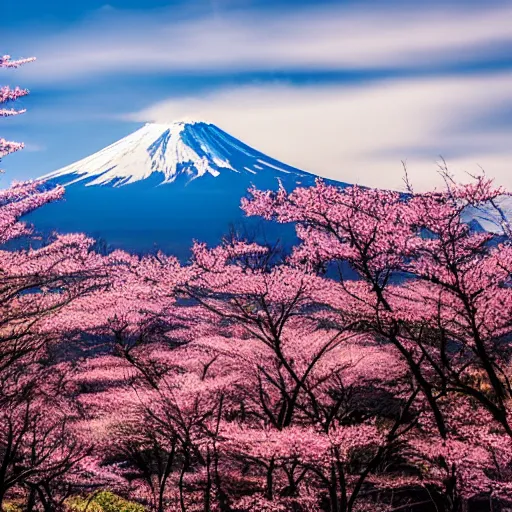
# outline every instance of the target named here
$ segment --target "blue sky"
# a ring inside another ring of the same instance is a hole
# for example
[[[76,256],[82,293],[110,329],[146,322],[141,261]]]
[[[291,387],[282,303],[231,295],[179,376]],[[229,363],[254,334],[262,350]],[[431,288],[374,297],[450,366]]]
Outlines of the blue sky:
[[[17,102],[29,110],[25,115],[0,121],[0,135],[11,140],[25,140],[26,150],[5,158],[3,184],[10,180],[36,177],[73,162],[125,136],[145,122],[167,122],[184,118],[209,120],[262,152],[309,171],[342,181],[397,188],[401,186],[401,160],[406,160],[417,189],[436,185],[436,158],[444,155],[454,173],[464,179],[465,172],[477,172],[481,166],[500,183],[512,188],[512,1],[464,2],[233,0],[140,1],[29,1],[4,13],[0,52],[19,57],[35,55],[39,60],[18,70],[1,70],[0,83],[28,87],[32,95]]]

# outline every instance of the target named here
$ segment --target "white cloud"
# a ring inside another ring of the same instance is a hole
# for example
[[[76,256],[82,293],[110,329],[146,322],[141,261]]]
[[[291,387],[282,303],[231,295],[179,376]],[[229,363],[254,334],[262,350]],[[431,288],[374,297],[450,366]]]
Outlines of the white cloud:
[[[38,63],[19,69],[20,74],[36,81],[61,81],[83,80],[103,74],[158,72],[211,72],[241,70],[325,70],[418,67],[431,64],[462,62],[508,52],[512,41],[512,5],[484,3],[475,6],[461,5],[448,7],[406,3],[393,7],[388,3],[378,2],[370,10],[359,7],[319,6],[280,12],[242,9],[201,14],[171,10],[137,13],[106,9],[63,31],[55,27],[45,33],[19,34],[20,40],[13,50],[20,54],[37,53]]]
[[[30,152],[39,152],[46,151],[47,149],[45,145],[35,143],[27,142],[25,142],[24,150]]]
[[[172,98],[126,116],[129,120],[167,122],[185,117],[201,118],[214,123],[255,148],[287,163],[329,178],[372,186],[401,188],[402,184],[401,159],[406,159],[413,180],[418,189],[430,188],[436,181],[436,160],[441,153],[461,178],[464,171],[475,173],[480,165],[500,183],[512,190],[512,148],[510,144],[512,127],[490,128],[482,126],[487,120],[493,122],[502,109],[512,107],[512,72],[488,76],[452,77],[406,80],[389,80],[365,85],[349,86],[323,86],[301,87],[289,85],[271,85],[220,90],[201,97]]]

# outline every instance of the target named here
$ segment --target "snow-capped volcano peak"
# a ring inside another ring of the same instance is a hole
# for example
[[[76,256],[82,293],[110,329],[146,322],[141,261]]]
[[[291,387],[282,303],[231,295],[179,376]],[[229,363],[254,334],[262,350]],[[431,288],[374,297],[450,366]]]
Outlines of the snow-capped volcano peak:
[[[212,124],[201,121],[184,120],[166,124],[148,123],[140,129],[94,154],[43,177],[45,179],[62,178],[65,185],[85,180],[87,185],[103,185],[120,186],[146,179],[154,173],[162,173],[162,183],[171,183],[182,177],[187,182],[206,175],[216,177],[225,172],[240,174],[256,174],[267,169],[296,174],[302,176],[307,174],[277,161],[251,148]]]

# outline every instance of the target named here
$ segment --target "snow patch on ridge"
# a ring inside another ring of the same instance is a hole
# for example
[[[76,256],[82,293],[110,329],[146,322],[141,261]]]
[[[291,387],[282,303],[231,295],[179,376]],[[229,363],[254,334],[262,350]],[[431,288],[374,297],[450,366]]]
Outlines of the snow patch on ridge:
[[[486,204],[475,207],[469,207],[463,212],[462,219],[465,222],[475,221],[486,231],[499,234],[508,233],[511,227],[509,222],[512,222],[512,196],[503,195],[494,200],[494,204]]]

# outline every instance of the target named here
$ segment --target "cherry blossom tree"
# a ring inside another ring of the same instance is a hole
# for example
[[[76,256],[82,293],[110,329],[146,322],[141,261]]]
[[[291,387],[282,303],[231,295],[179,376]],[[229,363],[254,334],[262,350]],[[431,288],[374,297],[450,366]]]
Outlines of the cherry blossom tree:
[[[119,265],[122,259],[119,255],[101,257],[92,250],[94,241],[83,235],[56,236],[44,246],[39,241],[35,247],[30,247],[33,229],[19,219],[25,214],[47,203],[61,198],[64,191],[62,187],[50,188],[39,182],[15,183],[10,189],[0,191],[0,316],[0,509],[7,494],[25,493],[25,510],[56,510],[62,507],[68,491],[75,486],[78,468],[89,456],[89,443],[81,437],[75,426],[80,419],[76,397],[64,384],[64,378],[71,370],[59,363],[63,342],[72,330],[70,324],[58,323],[56,318],[64,318],[64,312],[78,298],[109,288],[111,282],[109,267]],[[26,90],[1,88],[0,103],[12,101],[26,94]],[[0,67],[14,68],[33,59],[12,61],[7,55],[0,59]],[[3,156],[22,146],[0,140],[0,155]],[[13,243],[21,236],[27,241],[18,249],[5,247],[7,242]],[[0,110],[0,116],[10,116],[24,112],[12,110]]]
[[[324,309],[316,307],[324,281],[286,263],[277,264],[266,248],[240,242],[209,250],[202,244],[195,245],[192,264],[182,267],[173,259],[164,257],[132,259],[128,273],[123,266],[114,287],[74,302],[70,310],[82,328],[99,335],[111,337],[118,352],[140,377],[127,376],[128,395],[125,387],[119,390],[109,432],[116,440],[110,451],[114,460],[123,455],[148,490],[156,509],[162,511],[166,502],[185,510],[209,510],[218,505],[223,510],[248,509],[244,493],[251,492],[254,504],[263,500],[303,510],[315,510],[322,498],[326,510],[353,510],[361,491],[384,460],[394,456],[396,442],[415,424],[417,391],[403,376],[404,367],[395,356],[356,331],[349,319],[345,330],[329,327]],[[91,397],[97,408],[109,410],[111,400],[102,393]],[[374,423],[385,416],[391,422],[388,429],[378,433]],[[116,380],[110,369],[102,379],[110,383]],[[364,465],[354,467],[354,457]],[[387,369],[378,373],[379,364]],[[357,454],[366,452],[366,460]]]
[[[494,244],[492,234],[475,233],[460,219],[466,208],[493,200],[505,191],[493,188],[490,181],[480,178],[470,185],[454,187],[449,191],[416,195],[407,201],[398,193],[357,188],[338,189],[319,182],[315,188],[297,190],[288,195],[282,188],[277,194],[253,191],[253,201],[245,201],[244,207],[249,214],[259,214],[285,222],[298,221],[297,231],[303,242],[293,255],[293,262],[311,267],[343,260],[348,262],[360,279],[350,282],[341,273],[338,281],[326,276],[329,288],[323,299],[333,310],[346,316],[349,309],[379,334],[392,342],[408,365],[434,412],[442,437],[447,434],[448,426],[436,402],[448,393],[462,393],[479,401],[507,431],[511,433],[506,404],[511,391],[505,369],[509,353],[503,343],[510,332],[512,314],[510,289],[511,249],[507,243]],[[489,385],[490,396],[473,383],[478,374]]]
[[[61,491],[69,486],[66,479],[83,456],[84,446],[73,432],[73,424],[77,415],[67,411],[76,399],[71,395],[66,403],[61,388],[49,384],[59,373],[58,366],[51,361],[57,356],[66,330],[54,322],[56,315],[78,298],[108,285],[107,262],[88,250],[92,241],[82,236],[71,235],[57,238],[51,245],[40,248],[14,251],[0,250],[1,289],[0,318],[0,419],[2,426],[0,433],[0,499],[10,490],[29,489],[28,511],[38,502],[47,510],[56,510]],[[42,192],[43,198],[26,191],[32,186],[21,186],[19,203],[27,202],[25,206],[10,202],[6,204],[7,213],[4,217],[5,235],[27,233],[28,228],[15,220],[15,214],[43,200],[53,198],[55,193]]]
[[[0,87],[0,104],[12,102],[19,98],[28,94],[28,90],[17,87],[13,89],[7,86]],[[0,159],[5,156],[21,149],[24,147],[23,143],[8,141],[0,137]],[[16,60],[11,60],[10,55],[5,55],[0,58],[0,68],[16,68],[24,64],[31,62],[36,59],[31,58]],[[0,106],[0,117],[7,117],[17,115],[25,112],[25,109],[17,110],[13,108],[5,109]]]
[[[474,407],[481,407],[495,428],[510,438],[510,355],[507,340],[510,335],[512,312],[511,274],[512,270],[510,243],[489,233],[474,232],[465,221],[467,209],[488,205],[507,192],[494,186],[484,177],[478,177],[468,185],[450,185],[447,191],[405,196],[399,193],[351,187],[343,189],[326,185],[320,181],[311,189],[298,189],[289,194],[282,188],[276,193],[251,190],[252,198],[243,202],[246,213],[285,222],[296,222],[301,243],[290,258],[291,263],[309,273],[323,276],[325,287],[318,295],[318,301],[328,309],[327,316],[334,326],[338,321],[343,328],[347,318],[358,319],[363,329],[392,344],[418,384],[432,414],[441,440],[460,435],[461,425],[454,420],[453,404],[461,401],[461,397]],[[454,465],[454,479],[464,465],[461,457]],[[459,439],[454,443],[469,449],[469,439]],[[485,429],[480,425],[474,429],[483,433]],[[443,464],[450,466],[448,454]],[[347,273],[346,261],[352,273]]]
[[[72,472],[75,467],[87,454],[88,446],[73,429],[71,425],[73,420],[79,413],[73,410],[72,392],[66,382],[65,374],[69,373],[69,368],[55,365],[46,368],[39,365],[25,365],[16,378],[2,384],[2,406],[0,412],[0,422],[2,433],[0,437],[0,505],[11,489],[24,489],[27,493],[26,510],[35,510],[36,501],[40,503],[45,511],[57,510],[67,496],[65,489],[72,485]]]
[[[4,489],[30,489],[28,505],[42,503],[46,510],[54,510],[66,495],[63,491],[72,487],[72,475],[78,463],[82,461],[86,443],[81,443],[79,435],[74,430],[74,425],[79,419],[79,415],[72,411],[77,396],[71,394],[66,402],[60,388],[47,386],[49,376],[59,374],[57,362],[64,351],[62,345],[74,331],[69,323],[58,322],[71,308],[74,301],[110,287],[109,267],[119,262],[119,257],[103,257],[91,251],[93,241],[82,235],[58,236],[50,245],[34,249],[0,251],[1,288],[0,317],[0,408],[5,428],[0,429],[0,457],[3,461],[5,475],[8,470],[13,474]],[[11,212],[6,217],[4,233],[27,234],[31,231],[14,217],[26,208],[15,204]],[[20,204],[26,201],[29,207],[45,199],[54,199],[56,192],[32,192],[30,185],[21,185]],[[38,456],[30,462],[23,462],[26,453]],[[6,209],[11,208],[12,202],[6,204]]]
[[[319,497],[334,483],[329,462],[333,458],[332,443],[339,447],[338,463],[347,473],[357,451],[366,449],[377,455],[382,437],[371,423],[371,403],[362,405],[363,389],[355,395],[350,412],[364,411],[366,425],[348,426],[335,420],[328,434],[304,416],[296,425],[279,430],[257,417],[262,408],[258,403],[258,389],[253,385],[259,375],[253,362],[261,353],[248,347],[239,357],[235,345],[249,340],[231,338],[220,347],[220,338],[193,342],[178,348],[141,346],[137,358],[152,368],[159,362],[161,375],[156,382],[154,375],[149,382],[138,368],[135,374],[122,365],[83,373],[83,378],[109,383],[107,388],[83,395],[95,410],[101,427],[105,434],[106,467],[122,459],[128,463],[123,472],[128,479],[141,481],[146,491],[137,486],[137,496],[149,497],[156,510],[163,510],[165,505],[178,510],[204,510],[219,506],[221,510],[248,510],[246,494],[250,493],[255,503],[264,500],[285,506],[301,506],[300,510],[318,510]],[[347,379],[357,379],[356,364],[350,366]],[[223,350],[230,343],[234,344],[229,353]],[[351,480],[347,485],[347,492],[355,486]],[[347,411],[344,416],[347,423],[351,413]],[[364,374],[364,365],[360,364],[359,372]],[[247,361],[247,355],[254,352],[254,357]],[[118,387],[123,380],[130,385]],[[367,475],[362,473],[359,477],[364,481]],[[258,348],[258,341],[251,348]]]

